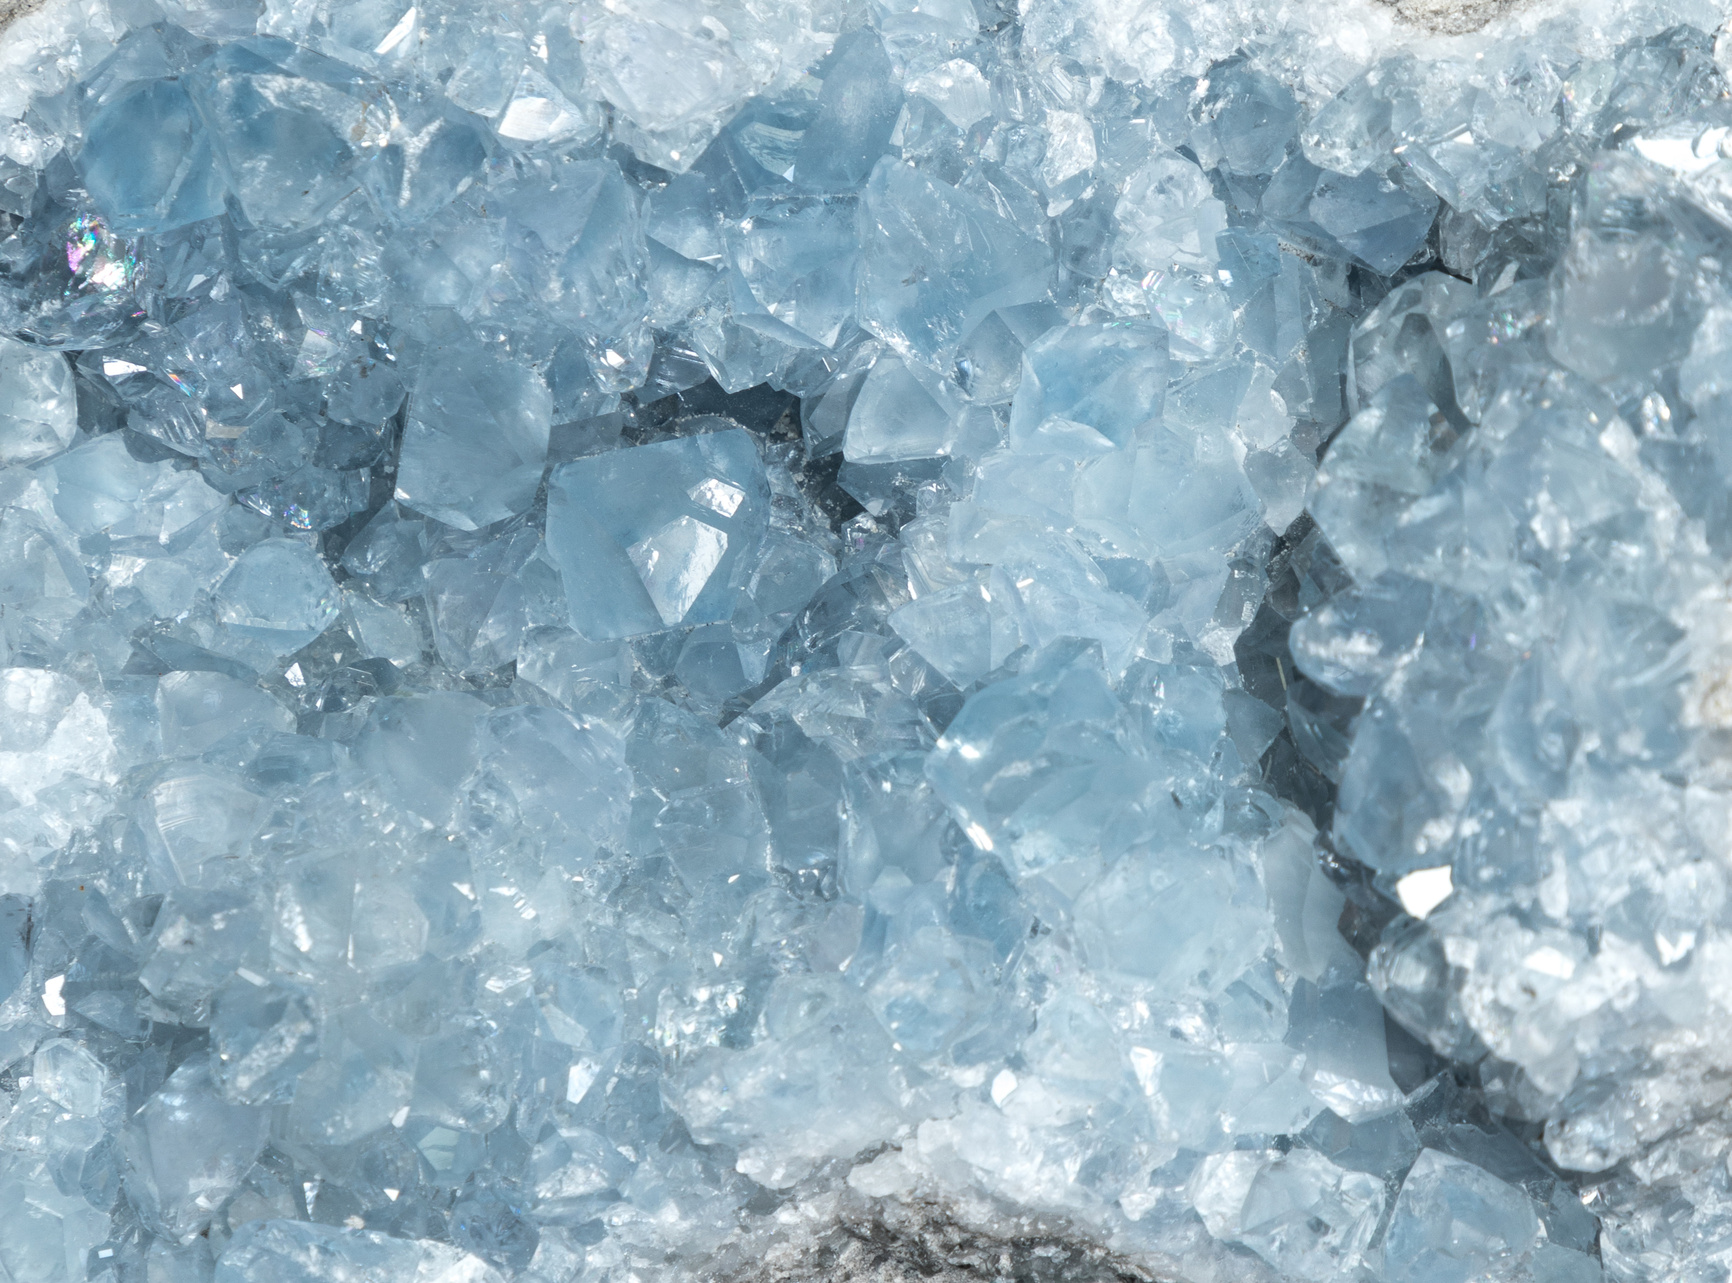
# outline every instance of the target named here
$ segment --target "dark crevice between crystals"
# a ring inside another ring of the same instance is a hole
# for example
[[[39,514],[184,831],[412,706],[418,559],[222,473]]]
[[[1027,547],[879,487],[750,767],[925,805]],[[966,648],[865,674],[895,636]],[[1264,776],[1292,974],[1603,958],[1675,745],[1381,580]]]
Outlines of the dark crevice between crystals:
[[[1245,691],[1280,714],[1283,725],[1259,764],[1270,789],[1308,814],[1321,832],[1328,830],[1333,814],[1335,791],[1355,720],[1364,701],[1337,698],[1299,673],[1289,648],[1288,635],[1295,620],[1350,582],[1347,573],[1307,514],[1303,514],[1275,541],[1267,562],[1268,591],[1252,620],[1235,644],[1235,657]]]
[[[1424,930],[1377,882],[1373,871],[1336,847],[1331,835],[1339,785],[1366,698],[1336,694],[1300,672],[1288,641],[1295,622],[1354,583],[1350,574],[1306,511],[1272,542],[1264,568],[1268,589],[1251,621],[1235,642],[1235,659],[1243,690],[1279,715],[1280,729],[1256,765],[1267,789],[1305,812],[1316,825],[1318,865],[1345,896],[1337,930],[1363,960],[1382,942]],[[1535,1196],[1552,1241],[1600,1259],[1599,1220],[1583,1204],[1588,1177],[1560,1169],[1545,1148],[1543,1124],[1508,1114],[1510,1067],[1497,1061],[1479,1041],[1448,1058],[1410,1031],[1387,995],[1384,1022],[1390,1076],[1410,1100],[1404,1111],[1415,1125],[1419,1144],[1471,1162]],[[1434,222],[1424,249],[1389,278],[1352,265],[1347,282],[1364,315],[1407,282],[1428,273],[1444,273],[1487,292],[1551,274],[1562,250],[1556,229],[1568,220],[1513,221],[1465,245],[1446,204]],[[1442,454],[1475,428],[1456,400],[1454,371],[1429,320],[1414,313],[1405,319],[1393,347],[1402,365],[1413,372],[1434,407],[1431,448]],[[1711,546],[1732,548],[1732,506],[1722,485],[1678,486],[1687,514],[1704,522]],[[1341,354],[1343,415],[1317,434],[1320,462],[1354,410],[1351,347]],[[1711,475],[1713,466],[1679,448],[1654,466],[1671,476]],[[1650,434],[1643,442],[1644,455],[1675,444]],[[1642,408],[1632,404],[1620,410],[1633,423],[1642,421]],[[1437,985],[1441,989],[1447,964],[1437,949]],[[1332,1119],[1346,1136],[1356,1129]],[[1325,1154],[1331,1146],[1307,1136]]]
[[[1255,616],[1235,644],[1235,658],[1244,690],[1280,715],[1281,728],[1257,765],[1266,788],[1306,813],[1316,826],[1319,865],[1346,896],[1337,930],[1358,955],[1366,959],[1392,923],[1405,917],[1400,907],[1374,885],[1372,870],[1338,851],[1329,837],[1340,777],[1364,698],[1338,696],[1306,677],[1296,664],[1287,639],[1295,621],[1349,584],[1351,578],[1306,512],[1274,541],[1266,565],[1268,590]],[[1411,1093],[1451,1068],[1447,1061],[1386,1013],[1384,1023],[1391,1076],[1404,1093]]]
[[[1317,827],[1318,864],[1346,898],[1336,927],[1359,957],[1368,959],[1380,942],[1421,926],[1376,885],[1373,871],[1339,850],[1329,837],[1341,772],[1365,699],[1335,695],[1299,672],[1287,641],[1294,621],[1351,582],[1349,575],[1306,513],[1276,540],[1267,563],[1269,590],[1255,617],[1234,646],[1244,690],[1282,715],[1282,727],[1258,764],[1266,787],[1310,816]],[[1542,1124],[1508,1116],[1496,1107],[1498,1079],[1507,1071],[1478,1046],[1466,1057],[1446,1058],[1407,1029],[1392,1011],[1385,1010],[1384,1024],[1389,1070],[1394,1083],[1411,1098],[1405,1112],[1414,1120],[1419,1144],[1463,1159],[1539,1196],[1552,1240],[1599,1259],[1598,1220],[1582,1204],[1583,1177],[1560,1170],[1545,1150]],[[1355,1128],[1333,1119],[1346,1138]],[[1330,1153],[1327,1142],[1314,1146]]]
[[[707,377],[695,386],[650,400],[643,392],[626,394],[621,412],[620,437],[632,446],[679,436],[682,421],[705,416],[726,417],[749,431],[764,445],[793,453],[786,462],[809,504],[825,517],[832,534],[865,510],[860,501],[837,482],[843,463],[840,452],[811,459],[800,446],[802,442],[803,407],[799,397],[764,384],[728,394],[713,378]]]

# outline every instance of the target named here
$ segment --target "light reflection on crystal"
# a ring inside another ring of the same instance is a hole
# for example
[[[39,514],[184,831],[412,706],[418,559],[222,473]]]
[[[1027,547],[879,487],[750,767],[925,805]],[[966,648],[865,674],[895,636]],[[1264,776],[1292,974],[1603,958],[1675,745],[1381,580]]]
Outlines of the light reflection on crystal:
[[[68,224],[65,257],[67,271],[73,276],[68,293],[86,289],[101,292],[121,291],[130,287],[138,267],[137,260],[128,242],[110,232],[101,217],[80,213]]]

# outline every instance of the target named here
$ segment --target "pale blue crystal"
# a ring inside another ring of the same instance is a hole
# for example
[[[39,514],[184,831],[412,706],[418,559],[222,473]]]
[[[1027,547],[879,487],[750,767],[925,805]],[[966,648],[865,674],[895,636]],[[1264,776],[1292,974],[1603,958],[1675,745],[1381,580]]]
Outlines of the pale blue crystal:
[[[952,420],[958,409],[941,401],[946,389],[935,380],[922,380],[920,373],[893,355],[884,354],[867,370],[853,399],[842,441],[843,456],[850,462],[878,463],[927,458],[948,453],[955,431]]]
[[[973,843],[983,851],[1002,851],[1019,869],[1038,870],[1055,862],[1122,850],[1144,822],[1159,773],[1129,731],[1128,720],[1101,671],[1097,655],[1079,647],[1061,645],[1042,653],[1022,675],[990,686],[972,698],[948,728],[928,766],[928,774]]]
[[[1291,90],[1277,79],[1242,62],[1229,62],[1212,70],[1198,128],[1192,133],[1192,145],[1202,163],[1210,167],[1217,158],[1231,172],[1241,174],[1272,173],[1281,161],[1298,122],[1298,105]]]
[[[103,102],[90,121],[78,159],[79,171],[94,201],[116,230],[129,234],[162,232],[219,215],[223,208],[224,184],[216,165],[208,132],[181,80],[153,80],[124,89]]]
[[[77,428],[77,404],[72,372],[63,357],[7,338],[0,340],[0,460],[7,464],[36,462],[71,445]]]
[[[1553,307],[1558,318],[1547,345],[1560,363],[1595,381],[1637,376],[1680,362],[1687,353],[1704,307],[1692,262],[1701,251],[1687,210],[1675,204],[1663,175],[1638,161],[1614,154],[1597,161],[1583,186],[1574,234],[1554,291]]]
[[[1385,1262],[1402,1276],[1426,1283],[1463,1283],[1499,1268],[1506,1269],[1535,1248],[1541,1233],[1539,1221],[1523,1193],[1475,1166],[1434,1150],[1424,1149],[1402,1183],[1388,1231]]]
[[[1010,431],[1013,444],[1031,451],[1049,443],[1061,447],[1074,433],[1079,437],[1074,448],[1088,449],[1091,432],[1113,447],[1130,445],[1139,426],[1159,418],[1164,404],[1168,372],[1168,334],[1163,326],[1146,322],[1117,322],[1095,327],[1061,327],[1050,331],[1028,347],[1023,356],[1023,374],[1011,411]]]
[[[310,995],[297,989],[238,977],[215,997],[210,1025],[212,1044],[211,1077],[224,1098],[248,1105],[264,1105],[292,1097],[301,1074],[316,1064],[319,1048],[318,1008]]]
[[[175,1242],[187,1243],[207,1227],[212,1216],[237,1186],[265,1144],[267,1117],[258,1109],[225,1101],[217,1092],[206,1063],[195,1059],[177,1069],[130,1122],[124,1141],[128,1162],[127,1188],[146,1221]]]
[[[734,291],[736,314],[744,324],[795,346],[833,346],[855,315],[858,244],[856,209],[839,201],[798,198],[750,201],[738,231],[730,236],[731,263],[740,280]]]
[[[335,584],[317,552],[304,542],[283,538],[265,539],[243,553],[212,594],[221,620],[237,636],[272,647],[278,653],[289,653],[317,637],[337,616],[339,609]]]
[[[156,706],[164,752],[170,756],[197,756],[230,737],[293,730],[292,715],[257,686],[220,672],[177,672],[166,675],[157,683]]]
[[[13,1154],[0,1167],[0,1193],[9,1209],[9,1230],[0,1246],[0,1264],[16,1277],[39,1279],[46,1283],[78,1283],[82,1264],[106,1237],[105,1218],[76,1189],[70,1193],[61,1192],[48,1165],[27,1155]]]
[[[858,187],[871,172],[879,157],[886,151],[903,100],[882,43],[875,34],[861,30],[841,37],[828,59],[813,119],[802,133],[793,168],[795,180],[804,188],[820,191],[840,191]]]
[[[768,516],[769,490],[756,448],[745,431],[728,428],[564,464],[551,475],[547,545],[564,581],[573,627],[592,640],[634,636],[677,626],[723,621],[732,615],[752,570]]]
[[[488,156],[490,139],[483,123],[436,100],[419,102],[395,101],[397,119],[392,122],[391,134],[368,178],[382,206],[405,223],[422,222],[438,212],[474,182]]]
[[[302,228],[315,223],[353,191],[356,182],[375,161],[373,149],[384,142],[393,112],[383,84],[344,64],[271,37],[255,37],[222,48],[198,71],[193,89],[212,128],[216,151],[230,190],[253,223],[266,228]]]
[[[1052,267],[1049,249],[999,211],[910,164],[886,159],[876,165],[862,195],[861,213],[865,229],[859,283],[860,324],[894,344],[905,345],[924,360],[935,361],[948,352],[992,311],[1003,306],[1035,302],[1049,289]]]
[[[523,511],[532,502],[545,462],[552,413],[551,394],[537,373],[487,350],[465,345],[443,350],[426,367],[411,394],[399,462],[395,498],[406,507],[462,529],[478,529]]]
[[[1345,249],[1374,270],[1390,274],[1422,248],[1436,213],[1436,198],[1428,193],[1417,197],[1387,177],[1369,170],[1351,179],[1327,174],[1319,180],[1309,200],[1308,214],[1323,231],[1336,238]]]

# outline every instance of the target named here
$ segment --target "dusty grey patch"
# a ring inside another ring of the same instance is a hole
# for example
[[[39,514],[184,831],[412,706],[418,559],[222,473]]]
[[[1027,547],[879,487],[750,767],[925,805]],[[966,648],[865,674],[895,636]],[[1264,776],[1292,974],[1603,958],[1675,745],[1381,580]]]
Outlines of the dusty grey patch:
[[[1527,0],[1378,0],[1382,4],[1394,9],[1399,17],[1410,24],[1440,35],[1461,35],[1478,31],[1493,21],[1525,6]]]
[[[699,1276],[717,1283],[1161,1283],[1156,1276],[1057,1224],[1013,1215],[989,1231],[961,1224],[948,1210],[933,1204],[873,1200],[869,1206],[844,1207],[830,1227],[795,1241],[784,1240],[743,1261],[717,1262]]]
[[[0,31],[5,28],[18,18],[42,6],[43,0],[0,0]]]

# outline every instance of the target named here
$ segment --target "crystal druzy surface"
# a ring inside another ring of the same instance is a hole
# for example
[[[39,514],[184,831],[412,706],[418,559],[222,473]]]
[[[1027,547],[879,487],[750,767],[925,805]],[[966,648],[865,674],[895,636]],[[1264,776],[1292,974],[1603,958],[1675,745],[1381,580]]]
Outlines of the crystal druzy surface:
[[[451,4],[93,1],[24,18],[7,38],[0,135],[0,1278],[10,1283],[613,1283],[656,1278],[1146,1277],[1177,1283],[1709,1283],[1732,1270],[1732,900],[1732,108],[1708,10],[1600,14],[1373,58],[1248,9],[1142,0],[720,0]]]

